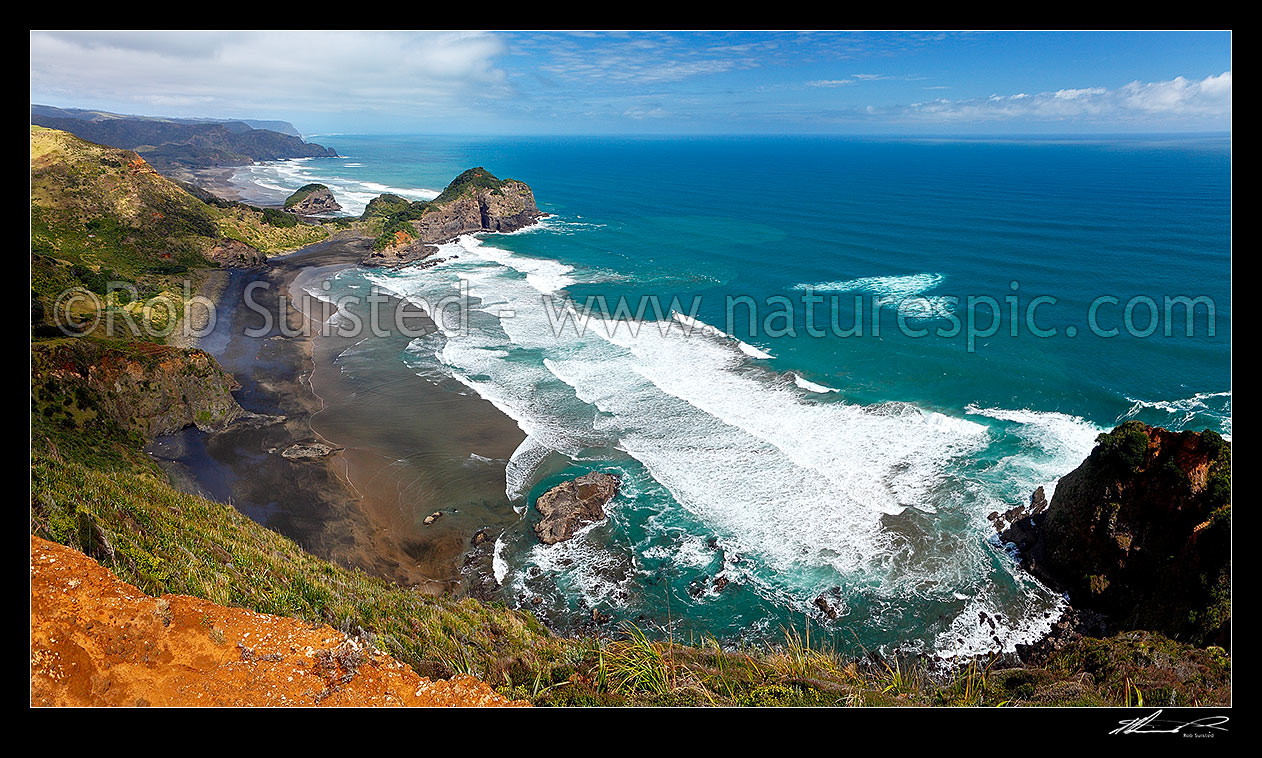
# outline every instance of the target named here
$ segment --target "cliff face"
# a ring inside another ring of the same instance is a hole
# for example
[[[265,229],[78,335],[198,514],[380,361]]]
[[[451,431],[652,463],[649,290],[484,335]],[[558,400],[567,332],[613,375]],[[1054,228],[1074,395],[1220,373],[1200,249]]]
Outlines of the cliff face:
[[[319,215],[338,211],[342,209],[327,186],[320,184],[308,184],[298,190],[286,199],[284,206],[286,211],[301,215]]]
[[[1019,547],[1025,567],[1047,583],[1068,593],[1072,605],[1106,614],[1115,625],[1128,629],[1148,629],[1200,644],[1227,645],[1230,634],[1230,445],[1214,432],[1173,432],[1131,421],[1100,437],[1096,447],[1084,463],[1060,480],[1049,506],[1018,515],[1002,536]]]
[[[230,238],[218,239],[206,255],[208,260],[225,268],[245,268],[261,266],[266,262],[266,256],[258,250],[246,243]]]
[[[478,232],[509,232],[525,227],[544,215],[537,209],[532,190],[522,181],[498,179],[479,166],[464,172],[451,183],[439,197],[429,203],[420,219],[412,222],[418,237],[423,243],[436,244],[449,241],[463,234]]]
[[[532,190],[523,182],[495,177],[482,167],[464,171],[433,201],[409,201],[396,195],[384,194],[372,199],[360,219],[366,220],[381,219],[382,226],[371,251],[362,262],[365,266],[395,266],[417,262],[437,253],[436,245],[451,241],[462,235],[480,232],[509,232],[525,227],[546,215],[537,209]]]
[[[240,385],[205,352],[146,343],[128,343],[77,337],[69,340],[32,344],[32,411],[43,416],[43,422],[73,429],[110,425],[149,439],[194,425],[203,430],[218,430],[245,413],[230,393]]]
[[[388,267],[394,267],[417,262],[430,257],[439,249],[432,245],[427,244],[403,232],[394,232],[391,243],[379,249],[374,248],[360,261],[361,265],[375,267],[379,266]],[[434,259],[431,263],[437,263],[442,259]]]

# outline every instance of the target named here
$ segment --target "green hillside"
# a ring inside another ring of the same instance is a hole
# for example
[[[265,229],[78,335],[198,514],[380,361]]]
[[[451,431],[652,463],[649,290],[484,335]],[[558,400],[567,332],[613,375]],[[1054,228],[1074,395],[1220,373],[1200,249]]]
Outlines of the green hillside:
[[[219,238],[239,239],[266,254],[294,249],[328,237],[329,231],[322,225],[296,224],[289,218],[274,226],[264,211],[237,203],[209,203],[189,193],[174,182],[160,175],[139,154],[86,142],[68,133],[31,125],[31,270],[33,307],[38,304],[46,321],[59,293],[80,286],[104,296],[107,281],[133,282],[141,299],[180,289],[179,281],[213,264],[206,256]]]

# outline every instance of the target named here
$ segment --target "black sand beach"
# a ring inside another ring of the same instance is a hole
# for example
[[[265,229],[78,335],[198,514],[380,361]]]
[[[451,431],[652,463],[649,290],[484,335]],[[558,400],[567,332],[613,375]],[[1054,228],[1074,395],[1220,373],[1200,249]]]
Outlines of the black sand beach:
[[[198,341],[242,384],[235,397],[251,415],[219,433],[205,434],[193,429],[157,440],[149,449],[179,487],[227,502],[254,520],[288,536],[314,554],[431,593],[460,592],[464,584],[461,569],[475,533],[486,528],[491,538],[518,520],[504,493],[504,465],[524,436],[512,421],[455,382],[436,384],[416,376],[399,360],[376,366],[369,382],[335,364],[339,356],[365,337],[321,333],[321,324],[333,315],[330,305],[308,298],[306,315],[292,304],[304,295],[303,287],[359,260],[369,241],[357,238],[335,238],[271,260],[265,269],[232,271],[219,298],[219,317],[213,332]],[[263,337],[244,334],[263,325],[264,316],[244,304],[247,286],[252,300],[274,315],[272,327]],[[282,314],[291,334],[310,318],[308,335],[285,336],[275,315]],[[388,348],[406,349],[410,336],[368,337],[390,341]],[[406,319],[411,329],[429,323],[413,308]],[[391,301],[382,322],[391,324],[398,301]],[[483,544],[478,563],[489,562],[489,544]],[[443,514],[429,525],[424,519],[437,511]]]

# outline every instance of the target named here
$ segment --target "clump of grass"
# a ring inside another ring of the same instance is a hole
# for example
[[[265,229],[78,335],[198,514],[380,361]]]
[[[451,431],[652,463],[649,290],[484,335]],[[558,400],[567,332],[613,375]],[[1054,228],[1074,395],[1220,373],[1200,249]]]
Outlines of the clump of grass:
[[[881,664],[885,673],[877,678],[883,693],[891,694],[897,696],[910,696],[920,694],[923,682],[923,669],[917,664],[911,661],[904,668],[904,663],[899,657],[895,656],[892,664],[887,660],[882,659]]]
[[[833,651],[814,646],[811,641],[809,623],[805,627],[805,633],[799,632],[795,626],[782,627],[785,640],[783,647],[769,653],[768,660],[775,669],[784,676],[801,679],[825,678],[851,678],[853,667],[848,671]]]
[[[652,642],[639,627],[632,623],[628,623],[623,627],[628,639],[624,641],[613,643],[603,650],[601,659],[602,679],[610,684],[617,690],[624,693],[644,692],[655,695],[667,694],[675,690],[676,680],[674,669],[663,650],[663,643]]]
[[[1137,685],[1127,677],[1124,684],[1123,705],[1126,707],[1144,707],[1144,695]]]
[[[943,705],[961,706],[1006,705],[1009,701],[995,699],[992,695],[991,671],[999,657],[993,654],[983,666],[978,657],[971,658],[966,664],[953,668],[951,681],[939,689],[936,695],[937,703]]]

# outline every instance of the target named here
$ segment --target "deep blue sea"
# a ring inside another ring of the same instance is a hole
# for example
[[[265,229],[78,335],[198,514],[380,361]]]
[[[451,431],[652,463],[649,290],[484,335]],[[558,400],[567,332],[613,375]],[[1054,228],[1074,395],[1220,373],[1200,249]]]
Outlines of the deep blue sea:
[[[497,536],[494,568],[504,601],[562,619],[597,608],[684,636],[710,634],[730,642],[774,639],[785,624],[807,621],[842,647],[893,647],[950,654],[1011,647],[1046,630],[1063,601],[1016,568],[987,521],[1079,465],[1099,432],[1131,417],[1172,428],[1231,432],[1230,137],[1075,140],[874,140],[831,138],[479,138],[325,135],[312,138],[345,156],[251,167],[238,176],[284,195],[310,180],[326,183],[351,214],[382,191],[430,199],[461,171],[475,165],[529,183],[548,219],[525,232],[463,239],[442,248],[448,262],[426,270],[344,271],[330,285],[334,295],[373,285],[430,303],[465,282],[475,305],[467,323],[372,357],[413,366],[420,384],[454,378],[510,415],[529,436],[506,465],[504,506],[523,513],[518,526]],[[529,530],[531,499],[563,478],[591,470],[617,472],[624,483],[607,519],[569,542],[542,547]],[[648,310],[637,334],[601,312],[596,296]],[[1185,303],[1196,299],[1189,337]]]

